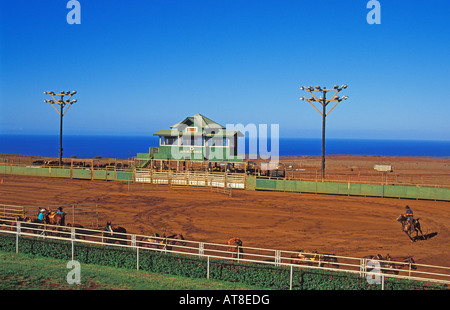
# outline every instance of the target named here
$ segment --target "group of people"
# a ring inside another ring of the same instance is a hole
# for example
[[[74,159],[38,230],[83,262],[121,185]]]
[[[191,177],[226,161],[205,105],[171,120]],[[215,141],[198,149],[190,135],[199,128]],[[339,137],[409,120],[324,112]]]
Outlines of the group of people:
[[[37,220],[41,223],[44,223],[45,218],[46,214],[45,214],[47,210],[45,209],[40,209],[39,211]],[[62,220],[61,225],[65,226],[65,217],[66,213],[64,212],[62,207],[58,207],[58,209],[56,212],[56,214],[61,214],[62,216]]]

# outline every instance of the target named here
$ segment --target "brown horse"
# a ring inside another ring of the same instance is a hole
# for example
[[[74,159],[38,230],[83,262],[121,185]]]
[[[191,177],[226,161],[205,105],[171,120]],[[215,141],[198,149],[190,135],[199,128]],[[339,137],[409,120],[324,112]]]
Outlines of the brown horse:
[[[64,226],[65,219],[65,215],[57,212],[55,211],[51,211],[47,208],[43,208],[45,209],[42,209],[44,217],[43,219],[43,223],[45,224],[57,226]],[[55,231],[53,234],[54,235],[58,236],[60,234],[56,231],[59,231],[61,229],[58,227],[45,227],[43,228],[48,228]],[[52,234],[52,233],[49,232],[49,234]]]
[[[184,246],[186,245],[186,243],[182,234],[176,234],[178,233],[171,235],[167,237],[168,241],[167,244],[170,245],[174,245],[178,243]],[[166,250],[170,250],[173,248],[170,246],[166,248],[168,249]]]
[[[86,231],[82,225],[78,224],[67,223],[66,227],[71,227],[75,228],[75,238],[77,239],[81,239],[86,240],[86,236],[83,234],[86,234]]]
[[[3,226],[1,230],[8,230],[12,231],[16,230],[17,222],[31,222],[31,218],[19,215],[17,216],[16,216],[12,219],[0,219],[0,227]]]
[[[291,256],[291,264],[305,264],[309,266],[321,266],[320,263],[320,257],[321,255],[316,251],[314,251],[310,253],[306,253],[302,250],[297,250],[298,253],[293,253]]]
[[[24,233],[38,234],[44,236],[46,235],[46,228],[43,222],[37,218],[32,218],[25,216],[17,216],[14,223],[21,222],[21,231]]]
[[[340,268],[339,267],[338,261],[334,254],[321,254],[314,250],[312,253],[306,253],[302,250],[297,250],[298,253],[293,253],[290,258],[291,258],[291,264],[305,264],[309,266],[313,266],[324,267],[325,265],[332,266],[336,268]]]
[[[387,270],[391,268],[389,262],[391,258],[389,254],[388,254],[384,257],[380,254],[376,254],[378,255],[371,255],[363,257],[364,258],[368,261],[365,263],[367,263],[371,261],[377,261],[380,265],[380,271],[386,273],[390,272]],[[369,271],[373,269],[371,267]]]
[[[62,214],[55,211],[50,211],[48,208],[44,209],[44,223],[47,224],[60,226],[64,226],[64,220],[65,216]]]
[[[406,267],[410,270],[417,270],[417,266],[412,256],[407,256],[405,257],[390,257],[389,262],[389,266],[392,270],[388,273],[398,274],[400,270]]]
[[[339,268],[340,265],[339,265],[337,257],[336,258],[335,254],[319,254],[319,267],[322,267],[326,265],[336,267],[334,268]]]
[[[106,226],[105,227],[105,231],[110,232],[106,235],[110,235],[110,238],[107,238],[106,241],[107,243],[111,243],[115,244],[117,241],[120,244],[126,245],[127,243],[127,234],[126,236],[127,231],[125,228],[117,225],[112,225],[111,222],[107,222]]]
[[[396,220],[402,224],[402,231],[410,238],[411,242],[415,242],[418,237],[419,231],[421,235],[422,236],[424,235],[423,234],[419,220],[419,218],[415,219],[413,219],[411,225],[410,224],[407,218],[402,214],[396,219]],[[414,232],[416,232],[416,236],[414,238],[410,235]]]
[[[243,258],[242,252],[243,254],[244,252],[242,248],[243,243],[241,239],[236,237],[229,239],[227,244],[231,247],[228,248],[228,251],[232,252],[231,257],[234,258]]]
[[[147,247],[152,247],[157,249],[166,250],[172,250],[171,244],[172,245],[179,243],[185,246],[187,242],[183,242],[184,238],[182,234],[174,234],[166,237],[166,234],[160,235],[158,233],[154,233],[151,237],[145,237],[141,238],[141,241],[145,241],[145,243],[141,243],[142,246]],[[180,241],[177,240],[182,240]]]
[[[139,243],[139,246],[144,247],[160,249],[161,238],[165,238],[165,236],[163,237],[158,234],[159,233],[154,233],[152,236],[148,237],[143,237],[140,239],[141,243]],[[161,247],[164,248],[164,246]]]

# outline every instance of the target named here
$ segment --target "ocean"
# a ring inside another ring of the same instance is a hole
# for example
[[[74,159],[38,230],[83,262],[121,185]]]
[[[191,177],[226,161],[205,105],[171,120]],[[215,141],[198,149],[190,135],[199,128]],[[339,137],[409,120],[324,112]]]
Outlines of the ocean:
[[[326,155],[333,155],[337,154],[354,155],[402,156],[425,157],[450,157],[450,141],[408,140],[375,140],[353,139],[336,139],[328,138],[326,142]],[[128,158],[136,156],[136,153],[146,153],[150,147],[158,146],[158,137],[150,136],[86,136],[64,135],[63,140],[63,157],[67,158],[74,156],[81,158],[92,158],[98,156],[105,158]],[[0,153],[55,157],[59,157],[59,135],[0,135]],[[300,155],[307,155],[316,156],[321,155],[321,139],[291,138],[279,138],[279,156]],[[243,153],[244,143],[247,154],[249,147],[249,141],[242,139],[239,143],[239,154]],[[267,141],[268,150],[257,152],[262,155],[270,155],[274,151],[270,149],[271,143]]]

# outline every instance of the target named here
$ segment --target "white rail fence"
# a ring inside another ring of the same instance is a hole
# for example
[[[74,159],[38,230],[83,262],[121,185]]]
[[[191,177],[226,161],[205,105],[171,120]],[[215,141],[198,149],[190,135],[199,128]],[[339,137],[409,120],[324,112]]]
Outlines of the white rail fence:
[[[98,227],[98,203],[83,203],[81,204],[67,204],[53,205],[31,206],[20,206],[16,205],[0,204],[0,219],[15,219],[19,216],[26,216],[32,218],[37,218],[39,210],[45,208],[55,212],[61,206],[66,214],[65,218],[66,222],[70,222],[72,224],[77,224],[92,228]]]
[[[293,273],[294,268],[305,268],[352,273],[368,279],[372,277],[379,277],[382,290],[384,287],[384,281],[386,277],[450,285],[450,267],[435,266],[394,260],[380,260],[323,254],[248,247],[239,247],[239,251],[229,245],[186,240],[182,239],[120,233],[75,227],[57,226],[24,222],[17,222],[12,220],[4,219],[0,221],[0,233],[16,235],[16,252],[19,252],[20,237],[24,236],[45,239],[70,241],[72,248],[72,261],[74,257],[74,251],[76,244],[106,245],[125,248],[133,248],[136,252],[136,266],[139,271],[139,251],[155,251],[163,253],[168,253],[202,257],[207,259],[207,278],[209,278],[210,259],[217,259],[251,263],[257,263],[262,265],[283,266],[290,268],[290,289],[292,289]]]
[[[199,172],[184,172],[162,171],[156,171],[148,169],[135,169],[135,182],[140,183],[163,184],[168,184],[174,186],[185,186],[208,187],[230,188],[235,189],[245,189],[246,183],[246,174],[217,173]]]

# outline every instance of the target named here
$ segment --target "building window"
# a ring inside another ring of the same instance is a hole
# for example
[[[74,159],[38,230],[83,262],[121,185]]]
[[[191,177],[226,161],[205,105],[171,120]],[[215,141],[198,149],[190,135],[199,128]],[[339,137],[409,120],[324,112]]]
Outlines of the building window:
[[[188,132],[197,132],[197,127],[186,127],[185,131]]]
[[[220,137],[220,136],[218,137],[213,137],[209,139],[208,140],[208,145],[211,146],[227,146],[228,144],[228,139],[224,137]]]
[[[182,146],[203,146],[204,144],[204,138],[200,136],[195,136],[187,134],[184,135],[180,137]]]
[[[168,136],[164,137],[164,145],[177,145],[178,143],[177,139],[179,138],[175,137],[166,137]]]

